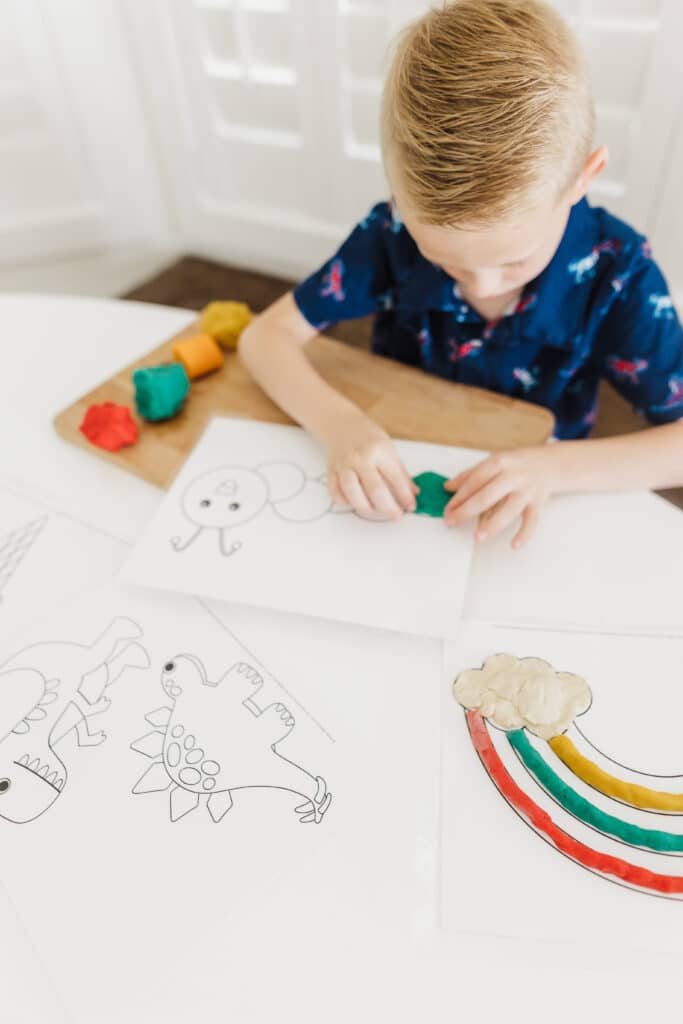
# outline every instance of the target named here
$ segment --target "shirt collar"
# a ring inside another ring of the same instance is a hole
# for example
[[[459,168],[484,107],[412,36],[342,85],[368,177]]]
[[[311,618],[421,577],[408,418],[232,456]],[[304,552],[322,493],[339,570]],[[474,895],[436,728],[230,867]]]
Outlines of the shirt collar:
[[[531,336],[550,346],[565,349],[573,349],[578,342],[577,329],[579,311],[575,281],[569,270],[569,264],[578,257],[589,254],[599,240],[598,226],[589,204],[585,198],[572,207],[565,231],[553,258],[540,275],[526,286],[523,296],[530,300],[527,311],[513,317],[517,329],[514,333]]]
[[[516,343],[525,338],[533,338],[545,345],[565,349],[573,349],[577,342],[577,332],[567,317],[567,312],[575,308],[576,300],[574,280],[568,270],[569,262],[589,252],[598,242],[598,229],[589,204],[585,198],[572,207],[564,235],[551,261],[538,277],[527,285],[513,312],[504,316],[512,328],[500,342]],[[411,238],[417,259],[408,267],[398,290],[398,306],[414,310],[436,310],[455,313],[456,319],[475,324],[485,324],[485,319],[461,297],[457,283],[443,270],[422,257]]]

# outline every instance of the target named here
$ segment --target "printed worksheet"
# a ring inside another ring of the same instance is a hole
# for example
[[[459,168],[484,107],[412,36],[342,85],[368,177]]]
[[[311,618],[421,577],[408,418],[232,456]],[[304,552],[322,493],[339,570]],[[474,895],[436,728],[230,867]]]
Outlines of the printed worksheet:
[[[465,619],[459,637],[446,645],[445,676],[442,692],[442,837],[441,922],[446,930],[480,932],[618,950],[683,953],[683,754],[681,744],[683,635],[638,635],[495,625]]]
[[[323,899],[330,906],[342,899],[335,941],[352,944],[358,919],[409,938],[421,924],[433,898],[432,856],[437,841],[438,717],[438,644],[424,639],[388,644],[386,634],[323,622],[324,644],[308,641],[311,623],[291,617],[279,633],[266,621],[252,623],[245,643],[229,625],[229,613],[188,598],[108,584],[87,591],[0,640],[0,864],[5,885],[28,936],[54,982],[71,1021],[84,1024],[182,1019],[181,1010],[197,1003],[200,988],[205,1021],[223,1021],[222,983],[242,932],[254,915],[267,923],[279,906],[278,894],[288,892],[302,912],[288,923],[291,943],[311,938],[300,933]],[[271,652],[279,671],[266,666]]]
[[[473,548],[471,528],[447,529],[442,518],[412,514],[392,522],[369,521],[334,503],[328,493],[322,450],[299,428],[232,419],[214,418],[173,485],[123,571],[125,581],[150,587],[433,637],[449,636],[458,626]],[[482,452],[397,441],[397,449],[412,477],[428,471],[451,477],[482,458]]]
[[[9,634],[34,617],[46,613],[59,602],[113,578],[120,568],[127,547],[117,540],[79,521],[70,513],[57,508],[45,497],[23,482],[0,475],[0,636]]]

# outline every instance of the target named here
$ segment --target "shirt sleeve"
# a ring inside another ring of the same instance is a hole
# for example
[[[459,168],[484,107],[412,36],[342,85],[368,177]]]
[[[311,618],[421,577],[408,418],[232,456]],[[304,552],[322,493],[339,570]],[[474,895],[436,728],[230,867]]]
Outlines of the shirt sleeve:
[[[649,255],[647,243],[638,246],[638,253],[626,270],[615,274],[608,283],[609,294],[602,300],[607,307],[599,330],[597,350],[602,374],[633,407],[653,424],[662,424],[683,418],[683,330],[662,272]]]
[[[375,313],[379,308],[381,296],[387,293],[391,285],[390,267],[386,241],[387,232],[391,231],[391,211],[388,204],[380,203],[358,224],[331,259],[294,289],[294,298],[301,313],[312,326],[320,329],[344,320],[356,319]]]

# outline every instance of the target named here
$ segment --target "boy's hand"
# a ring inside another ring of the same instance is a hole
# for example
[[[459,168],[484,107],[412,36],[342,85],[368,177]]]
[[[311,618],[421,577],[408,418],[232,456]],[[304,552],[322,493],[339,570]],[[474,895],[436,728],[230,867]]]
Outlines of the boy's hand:
[[[405,512],[415,511],[415,495],[418,489],[400,460],[391,440],[384,430],[361,412],[355,410],[350,414],[330,420],[319,437],[326,450],[328,462],[328,485],[332,497],[341,504],[350,506],[358,514],[398,519]]]
[[[514,548],[518,548],[528,541],[536,527],[540,507],[554,490],[551,477],[553,453],[551,446],[515,450],[497,453],[455,477],[443,486],[448,490],[457,492],[446,507],[444,518],[448,526],[455,526],[479,516],[475,539],[480,542],[497,535],[520,516],[523,523],[511,542]]]

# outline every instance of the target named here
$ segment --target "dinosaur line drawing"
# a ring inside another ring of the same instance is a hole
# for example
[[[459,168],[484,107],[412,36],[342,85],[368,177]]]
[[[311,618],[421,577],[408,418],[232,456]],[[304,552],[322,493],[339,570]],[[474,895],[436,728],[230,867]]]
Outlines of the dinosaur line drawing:
[[[323,778],[311,774],[281,753],[279,747],[295,729],[295,719],[280,701],[261,707],[255,698],[264,684],[263,678],[253,666],[243,661],[233,664],[216,683],[210,680],[201,661],[192,654],[179,654],[163,666],[160,685],[171,702],[148,713],[144,718],[153,728],[131,744],[131,749],[153,760],[131,790],[135,794],[169,792],[170,819],[174,822],[195,810],[203,800],[214,823],[220,822],[232,807],[234,791],[264,788],[287,791],[301,801],[295,808],[301,822],[320,824],[333,799]]]
[[[110,708],[109,688],[127,669],[148,669],[150,662],[146,649],[137,642],[142,635],[141,627],[128,618],[116,617],[90,646],[69,642],[43,642],[26,647],[0,665],[0,819],[20,825],[35,821],[53,805],[64,791],[68,776],[67,767],[57,750],[70,735],[79,747],[95,747],[107,739],[104,731],[91,729],[91,719],[106,712]]]

